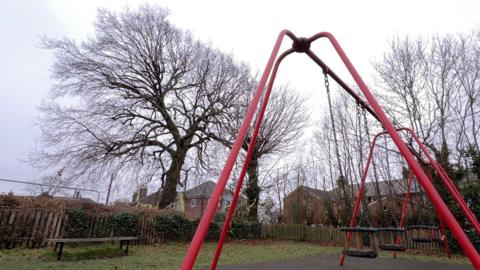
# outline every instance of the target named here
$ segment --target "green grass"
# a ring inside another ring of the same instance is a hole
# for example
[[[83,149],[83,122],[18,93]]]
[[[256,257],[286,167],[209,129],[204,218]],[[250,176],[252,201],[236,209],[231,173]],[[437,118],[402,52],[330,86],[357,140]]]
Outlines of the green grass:
[[[118,250],[118,246],[105,245],[101,246],[89,246],[65,247],[63,261],[57,261],[51,248],[37,249],[24,249],[0,250],[0,269],[34,270],[78,269],[114,269],[118,270],[125,269],[178,269],[188,246],[176,243],[170,244],[131,246],[129,256],[122,256]],[[239,241],[225,244],[219,264],[236,264],[250,262],[262,262],[301,257],[313,255],[339,252],[338,248],[321,247],[317,245],[303,242],[277,242],[253,241],[243,242]],[[215,243],[205,243],[202,248],[197,260],[196,268],[208,266],[215,251]]]
[[[166,244],[131,246],[129,256],[123,256],[119,251],[118,246],[104,245],[77,246],[64,248],[64,258],[58,262],[51,248],[0,250],[0,269],[39,270],[76,269],[93,269],[97,270],[112,269],[118,270],[129,269],[178,269],[187,248],[187,244]],[[219,264],[235,264],[274,261],[323,254],[340,254],[340,247],[327,247],[305,242],[238,241],[225,244]],[[199,268],[208,266],[215,251],[215,243],[205,243],[198,257],[196,267]],[[409,254],[400,254],[399,258],[436,261],[444,261],[462,263],[470,263],[463,257],[458,257],[451,260],[444,257]],[[383,252],[379,256],[389,257],[391,253]]]

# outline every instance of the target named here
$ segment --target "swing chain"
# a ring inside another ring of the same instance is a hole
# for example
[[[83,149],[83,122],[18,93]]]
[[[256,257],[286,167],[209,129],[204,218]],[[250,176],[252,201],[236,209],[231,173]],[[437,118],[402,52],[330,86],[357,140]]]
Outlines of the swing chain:
[[[341,185],[342,191],[344,195],[346,215],[347,216],[351,214],[350,197],[348,194],[346,186],[346,180],[344,176],[341,164],[339,147],[338,142],[334,118],[332,103],[331,99],[331,95],[329,87],[330,86],[328,77],[327,70],[323,69],[324,77],[324,81],[327,94],[330,116],[331,123],[333,131],[334,142],[337,160],[340,177],[339,175],[339,181],[341,181]]]
[[[332,106],[331,95],[329,87],[330,86],[328,77],[327,70],[323,70],[324,77],[324,81],[327,94],[328,103],[330,116],[331,123],[333,131],[334,142],[338,166],[340,176],[343,180],[344,175],[343,174],[340,158],[340,154],[337,137],[335,124],[334,119],[333,108]]]

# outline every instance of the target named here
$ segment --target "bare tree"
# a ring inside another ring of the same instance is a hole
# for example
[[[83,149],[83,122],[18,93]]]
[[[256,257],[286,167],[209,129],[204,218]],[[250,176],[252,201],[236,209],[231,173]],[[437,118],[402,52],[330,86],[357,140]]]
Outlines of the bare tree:
[[[248,165],[247,174],[248,177],[245,191],[249,205],[251,205],[248,215],[250,219],[257,220],[258,203],[260,199],[261,187],[259,183],[259,175],[260,161],[270,156],[287,153],[293,149],[302,133],[304,127],[308,120],[303,102],[303,98],[287,86],[283,86],[272,91],[259,134],[257,138],[251,159]],[[251,96],[246,94],[242,100],[236,115],[234,114],[225,125],[229,131],[230,139],[221,141],[227,146],[230,146],[240,126],[242,117],[247,109]],[[247,152],[250,141],[252,129],[241,147]]]
[[[383,100],[388,112],[401,124],[412,127],[421,136],[425,143],[435,154],[437,159],[446,167],[452,166],[452,162],[458,164],[465,163],[465,150],[472,146],[478,149],[478,136],[480,129],[477,119],[480,92],[479,88],[480,76],[480,41],[478,32],[467,34],[461,34],[412,39],[407,37],[402,39],[395,37],[390,44],[390,48],[381,61],[374,65],[378,73]]]
[[[103,179],[112,165],[122,168],[124,180],[131,180],[133,172],[144,179],[160,179],[162,192],[159,207],[164,208],[174,200],[186,160],[192,152],[201,159],[208,141],[215,137],[223,137],[218,126],[228,114],[234,111],[238,96],[250,90],[251,78],[249,69],[244,65],[235,63],[230,55],[226,55],[194,39],[191,34],[174,27],[167,19],[168,13],[165,9],[145,5],[136,10],[126,10],[119,14],[102,9],[98,11],[94,37],[80,43],[67,39],[59,40],[43,39],[43,46],[54,51],[56,59],[53,68],[53,77],[57,82],[50,94],[50,99],[41,106],[43,116],[40,120],[42,135],[40,150],[32,155],[32,160],[36,165],[46,167],[62,167],[66,177],[95,181]]]

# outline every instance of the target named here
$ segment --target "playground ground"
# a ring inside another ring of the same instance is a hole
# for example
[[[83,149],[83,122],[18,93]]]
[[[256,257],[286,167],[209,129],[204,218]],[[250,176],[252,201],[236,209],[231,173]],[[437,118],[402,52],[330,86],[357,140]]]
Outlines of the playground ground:
[[[402,258],[397,259],[385,257],[381,257],[373,259],[355,258],[348,257],[343,267],[339,266],[339,258],[338,254],[325,254],[315,256],[271,262],[252,264],[234,265],[218,267],[219,270],[285,270],[320,270],[324,269],[333,270],[337,269],[348,270],[397,270],[404,269],[412,270],[416,269],[427,270],[470,270],[474,269],[471,265],[454,263],[423,260],[417,260],[413,258],[406,259]]]

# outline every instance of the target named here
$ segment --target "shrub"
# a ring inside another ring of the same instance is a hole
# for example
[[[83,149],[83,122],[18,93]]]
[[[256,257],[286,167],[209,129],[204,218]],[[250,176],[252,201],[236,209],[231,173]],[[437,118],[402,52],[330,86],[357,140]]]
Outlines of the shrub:
[[[233,239],[260,239],[261,235],[261,224],[257,222],[249,222],[240,220],[236,220],[231,223],[230,232],[230,237]]]
[[[115,236],[137,236],[137,228],[139,219],[138,215],[134,213],[130,213],[126,212],[127,213],[120,213],[109,216],[107,222],[109,231]]]
[[[221,229],[220,225],[215,222],[212,222],[209,227],[209,229],[205,238],[205,241],[218,241],[220,236]],[[191,238],[192,237],[193,239],[193,235],[195,234],[197,228],[200,221],[201,220],[196,220],[192,222]]]
[[[68,219],[65,233],[67,238],[83,238],[88,236],[88,231],[89,227],[90,219],[84,210],[79,208],[75,208],[68,210]]]
[[[162,233],[166,236],[171,240],[186,241],[190,240],[192,233],[193,223],[182,215],[170,215],[159,215],[155,217],[155,227],[158,232]]]
[[[0,206],[3,207],[16,207],[20,205],[20,201],[15,196],[8,194],[10,195],[0,195]]]
[[[463,252],[457,241],[449,230],[446,231],[446,235],[449,245],[449,247],[452,253],[459,254],[463,254]],[[472,230],[465,231],[466,234],[469,239],[477,250],[480,250],[480,236],[478,236],[475,230],[471,229]]]
[[[214,215],[213,222],[224,222],[226,218],[226,212],[219,212]]]

